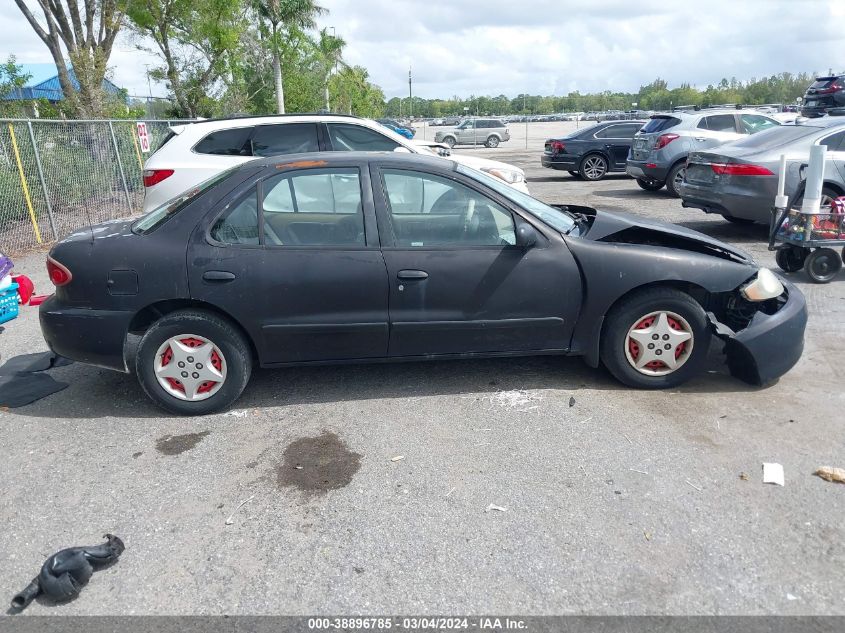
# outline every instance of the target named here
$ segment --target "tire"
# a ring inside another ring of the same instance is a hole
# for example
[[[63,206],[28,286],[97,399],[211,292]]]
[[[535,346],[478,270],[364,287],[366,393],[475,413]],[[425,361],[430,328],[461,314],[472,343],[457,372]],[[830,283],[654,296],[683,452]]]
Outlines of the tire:
[[[449,136],[445,137],[442,142],[451,149],[456,145],[456,141],[455,137]]]
[[[599,154],[590,154],[583,158],[579,167],[579,173],[582,178],[589,181],[596,181],[600,180],[607,174],[608,168],[608,163],[606,159]]]
[[[820,205],[823,206],[830,205],[833,200],[840,196],[839,192],[829,187],[825,186],[822,188]],[[796,199],[795,206],[800,207],[803,202],[804,193],[802,191],[800,196]]]
[[[813,282],[818,283],[829,283],[841,269],[843,265],[842,259],[839,253],[830,248],[818,248],[808,255],[804,263],[804,270]]]
[[[500,140],[496,135],[490,135],[485,142],[485,146],[489,148],[495,148],[499,146]]]
[[[727,221],[733,224],[740,225],[751,225],[755,223],[755,221],[751,219],[734,217],[734,216],[723,214],[722,217]]]
[[[141,338],[136,358],[136,374],[144,391],[159,406],[177,415],[201,415],[225,409],[234,403],[242,393],[251,375],[252,359],[249,344],[239,330],[228,321],[212,313],[200,310],[180,310],[166,315],[154,323]],[[184,371],[174,366],[175,377],[164,377],[165,369],[176,363],[185,363]],[[197,348],[202,356],[191,355],[190,348]],[[188,378],[183,384],[182,377]]]
[[[660,389],[673,387],[685,382],[700,372],[707,357],[711,338],[711,333],[704,310],[691,296],[679,290],[668,288],[654,288],[641,291],[623,300],[613,307],[607,316],[600,343],[601,360],[614,377],[627,386],[644,389]],[[662,360],[670,357],[677,364],[674,369]],[[648,358],[654,359],[637,368],[637,362]],[[646,342],[657,347],[648,351],[644,350]],[[636,342],[634,336],[643,341],[642,346]],[[657,342],[651,343],[653,336],[658,336]],[[660,348],[670,344],[669,350]],[[683,340],[680,333],[688,336]],[[663,356],[668,351],[672,356]],[[648,333],[651,328],[657,332]]]
[[[648,180],[640,178],[636,178],[636,181],[640,188],[644,190],[652,192],[657,191],[664,187],[665,182],[655,181]]]
[[[572,177],[580,179],[581,177],[580,173],[577,171],[571,171],[571,170],[567,172],[572,176]]]
[[[797,272],[803,268],[808,254],[807,250],[799,247],[785,246],[777,250],[775,256],[777,265],[785,272]]]
[[[667,192],[673,197],[678,198],[680,197],[680,193],[678,189],[679,184],[682,182],[685,174],[685,162],[679,162],[671,168],[667,176],[666,185]]]

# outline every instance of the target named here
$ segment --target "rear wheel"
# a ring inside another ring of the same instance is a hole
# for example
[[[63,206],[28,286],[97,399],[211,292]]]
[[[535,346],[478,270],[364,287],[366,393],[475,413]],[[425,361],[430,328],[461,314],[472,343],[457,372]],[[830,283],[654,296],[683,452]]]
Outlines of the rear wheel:
[[[744,218],[740,218],[725,214],[721,215],[727,221],[737,225],[749,225],[754,224],[755,221],[750,219]]]
[[[777,264],[784,272],[797,272],[803,268],[807,257],[808,251],[800,247],[786,246],[777,250],[775,255]]]
[[[582,178],[591,181],[597,181],[601,179],[606,175],[608,168],[608,162],[604,157],[598,154],[591,154],[584,158],[581,163],[579,171]]]
[[[816,283],[829,283],[836,275],[843,266],[841,255],[831,248],[821,248],[814,251],[808,255],[805,261],[804,266],[805,271],[812,281]]]
[[[647,191],[657,191],[661,189],[665,184],[664,182],[649,180],[641,178],[636,178],[636,181],[640,188]]]
[[[154,402],[168,411],[181,415],[202,415],[226,408],[235,402],[245,387],[251,374],[252,360],[248,344],[241,333],[226,320],[212,313],[198,310],[182,310],[168,314],[154,323],[141,339],[136,358],[136,373],[143,389]]]
[[[500,141],[498,137],[494,135],[492,135],[487,138],[485,145],[489,148],[495,148],[499,146]]]
[[[685,162],[680,162],[671,168],[667,176],[666,185],[667,190],[670,195],[677,198],[680,197],[679,188],[684,179],[685,173]]]
[[[653,389],[673,387],[686,381],[700,371],[708,353],[711,335],[704,310],[694,299],[684,292],[669,288],[655,288],[642,291],[624,300],[614,307],[609,314],[603,331],[600,348],[602,362],[619,381],[631,387]]]

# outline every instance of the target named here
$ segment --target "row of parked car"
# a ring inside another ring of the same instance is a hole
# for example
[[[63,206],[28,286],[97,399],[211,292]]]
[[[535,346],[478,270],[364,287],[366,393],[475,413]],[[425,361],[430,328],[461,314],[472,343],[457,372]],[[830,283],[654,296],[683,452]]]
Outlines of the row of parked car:
[[[823,204],[845,193],[845,115],[845,111],[829,110],[823,117],[799,119],[793,124],[784,124],[770,114],[734,109],[710,109],[652,115],[648,120],[604,122],[546,142],[541,161],[544,167],[567,171],[575,177],[596,181],[613,172],[624,172],[636,179],[639,186],[649,192],[665,188],[670,195],[681,198],[684,206],[718,214],[735,223],[768,222],[777,186],[780,154],[787,155],[786,192],[790,196],[802,190],[811,145],[820,144],[828,147]]]

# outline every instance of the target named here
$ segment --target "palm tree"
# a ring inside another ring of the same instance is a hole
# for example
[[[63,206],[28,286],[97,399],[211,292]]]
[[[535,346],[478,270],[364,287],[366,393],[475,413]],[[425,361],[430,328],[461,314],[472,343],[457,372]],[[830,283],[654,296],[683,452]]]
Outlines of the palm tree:
[[[320,30],[320,37],[318,45],[319,56],[324,70],[324,83],[325,105],[326,110],[330,112],[329,81],[333,67],[336,73],[338,65],[346,69],[346,65],[342,60],[342,51],[346,44],[345,40],[335,35],[329,35],[326,28]]]
[[[253,0],[259,16],[269,22],[271,28],[273,55],[273,66],[275,89],[277,104],[277,111],[280,115],[285,113],[284,94],[279,41],[279,27],[306,29],[316,28],[315,18],[328,12],[324,7],[320,6],[313,0]]]

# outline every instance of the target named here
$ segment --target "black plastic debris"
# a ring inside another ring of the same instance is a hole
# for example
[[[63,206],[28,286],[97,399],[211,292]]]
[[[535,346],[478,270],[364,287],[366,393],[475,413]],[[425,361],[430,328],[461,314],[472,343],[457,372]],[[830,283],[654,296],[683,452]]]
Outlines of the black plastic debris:
[[[52,352],[43,352],[20,355],[11,358],[0,367],[0,376],[7,376],[22,373],[29,373],[43,371],[53,368],[72,364],[73,361],[59,356]]]
[[[68,365],[73,362],[50,352],[42,352],[17,356],[10,359],[0,367],[0,406],[11,408],[21,407],[64,389],[69,385],[66,383],[57,381],[47,374],[39,373],[52,368]]]
[[[120,538],[110,534],[106,534],[107,543],[89,547],[75,547],[62,550],[51,556],[45,561],[38,576],[23,590],[13,597],[11,604],[13,610],[18,612],[26,608],[37,596],[41,595],[58,602],[74,598],[88,582],[95,570],[116,562],[125,549],[124,544]]]

